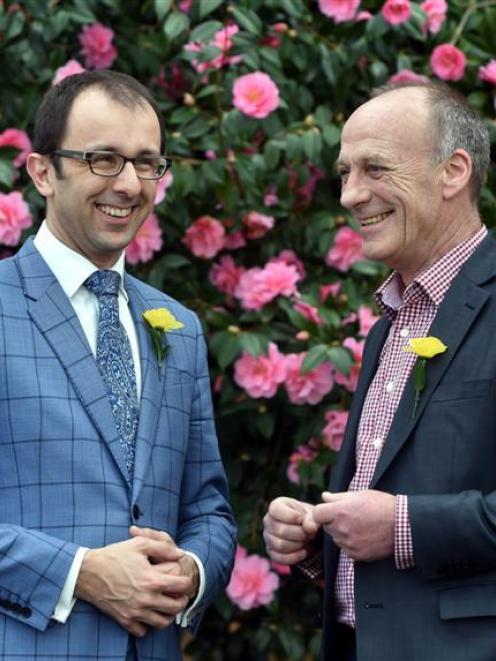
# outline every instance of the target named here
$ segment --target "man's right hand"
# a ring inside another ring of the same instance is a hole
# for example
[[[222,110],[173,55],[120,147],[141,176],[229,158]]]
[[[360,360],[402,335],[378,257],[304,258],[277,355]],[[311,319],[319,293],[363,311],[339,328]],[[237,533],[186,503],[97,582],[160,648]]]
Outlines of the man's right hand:
[[[75,589],[75,597],[87,601],[114,619],[130,633],[138,638],[144,636],[149,628],[163,629],[172,623],[176,614],[184,609],[189,599],[185,595],[190,583],[190,578],[180,575],[179,561],[184,554],[174,543],[171,538],[162,540],[150,539],[144,536],[138,536],[131,539],[100,548],[88,550],[84,556]],[[154,565],[149,559],[153,557]]]
[[[304,560],[307,556],[312,542],[320,527],[313,519],[314,506],[291,498],[279,497],[272,501],[264,518],[264,530],[263,535],[268,555],[275,562],[287,565],[293,565]]]

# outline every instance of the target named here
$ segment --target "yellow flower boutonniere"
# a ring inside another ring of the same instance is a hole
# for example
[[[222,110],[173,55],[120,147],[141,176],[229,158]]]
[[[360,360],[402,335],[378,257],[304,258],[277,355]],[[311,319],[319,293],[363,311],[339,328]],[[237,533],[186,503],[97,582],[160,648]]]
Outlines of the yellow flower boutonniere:
[[[177,330],[183,328],[184,324],[177,320],[173,314],[168,310],[163,308],[145,310],[142,315],[146,323],[151,339],[153,348],[156,355],[159,369],[159,375],[161,374],[160,369],[170,348],[166,338],[166,332],[173,330]]]
[[[415,353],[418,357],[413,369],[413,380],[415,392],[414,408],[412,414],[412,419],[414,419],[420,399],[421,393],[425,386],[425,380],[426,360],[434,357],[439,354],[444,353],[448,347],[438,338],[430,335],[429,337],[413,338],[409,340],[408,346],[404,347],[404,351]]]

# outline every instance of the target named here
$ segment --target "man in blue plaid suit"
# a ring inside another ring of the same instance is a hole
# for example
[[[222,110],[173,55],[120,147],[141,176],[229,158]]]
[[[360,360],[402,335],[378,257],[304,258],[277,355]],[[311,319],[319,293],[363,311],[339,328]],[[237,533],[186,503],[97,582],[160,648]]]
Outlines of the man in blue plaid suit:
[[[37,114],[33,152],[28,159],[28,171],[39,193],[46,199],[46,218],[34,240],[29,239],[14,258],[0,262],[0,419],[2,423],[0,475],[0,657],[3,661],[71,659],[170,661],[181,659],[180,632],[183,625],[195,629],[204,611],[229,578],[235,546],[235,529],[215,433],[204,342],[198,317],[171,298],[125,273],[123,252],[153,208],[157,182],[170,163],[164,156],[164,125],[159,109],[147,90],[131,77],[108,71],[94,71],[67,78],[48,92]],[[124,446],[105,383],[95,356],[99,340],[99,299],[86,283],[93,272],[118,272],[118,317],[128,339],[139,416],[135,437]],[[168,353],[161,368],[141,313],[158,307],[167,309],[184,327],[167,333]]]

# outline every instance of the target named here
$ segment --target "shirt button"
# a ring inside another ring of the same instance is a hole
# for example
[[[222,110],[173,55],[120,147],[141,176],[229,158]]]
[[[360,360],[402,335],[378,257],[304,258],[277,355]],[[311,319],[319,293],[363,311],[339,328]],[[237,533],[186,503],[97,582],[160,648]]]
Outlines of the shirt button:
[[[374,439],[372,443],[374,448],[377,450],[380,450],[383,444],[383,442],[382,438],[378,437]]]
[[[409,335],[409,329],[405,327],[400,330],[400,336],[404,338],[408,337]]]
[[[395,387],[395,383],[394,381],[390,381],[386,384],[385,389],[388,393],[392,393],[394,391]]]

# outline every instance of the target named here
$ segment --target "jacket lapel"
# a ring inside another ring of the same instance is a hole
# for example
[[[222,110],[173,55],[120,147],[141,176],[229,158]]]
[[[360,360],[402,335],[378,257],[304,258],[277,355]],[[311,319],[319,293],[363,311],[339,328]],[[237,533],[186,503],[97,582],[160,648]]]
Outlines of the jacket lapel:
[[[15,259],[31,318],[63,366],[75,390],[88,414],[99,433],[107,444],[113,457],[127,481],[128,473],[105,387],[92,352],[74,309],[58,282],[35,247],[30,238],[20,250]]]
[[[449,366],[462,342],[481,311],[489,296],[488,292],[479,286],[489,278],[494,276],[496,259],[494,241],[488,237],[481,245],[453,281],[441,305],[429,331],[429,335],[436,336],[446,344],[448,348],[446,352],[426,362],[426,384],[421,396],[415,419],[412,419],[415,392],[411,375],[406,385],[385,444],[376,468],[370,488],[374,488],[409,437],[410,437],[432,394]]]
[[[156,307],[140,290],[138,281],[125,274],[125,285],[129,298],[131,313],[136,326],[139,345],[142,380],[142,390],[140,400],[140,408],[138,429],[136,441],[136,453],[133,486],[133,498],[137,498],[149,467],[150,455],[157,432],[157,427],[166,375],[166,364],[162,365],[160,374],[157,359],[152,349],[150,336],[141,314],[148,309]]]
[[[335,466],[332,471],[330,491],[341,491],[347,488],[356,469],[356,441],[361,414],[366,396],[371,382],[376,371],[382,349],[390,329],[390,321],[384,316],[377,323],[372,330],[367,340],[363,356],[364,356],[358,384],[353,399],[344,440]]]

